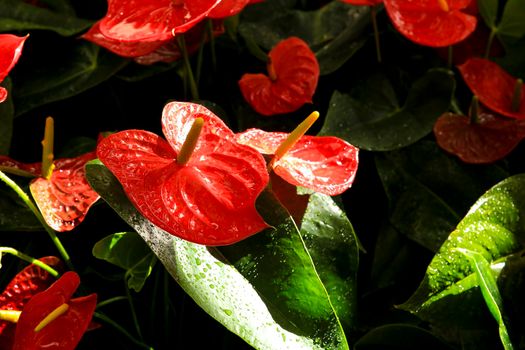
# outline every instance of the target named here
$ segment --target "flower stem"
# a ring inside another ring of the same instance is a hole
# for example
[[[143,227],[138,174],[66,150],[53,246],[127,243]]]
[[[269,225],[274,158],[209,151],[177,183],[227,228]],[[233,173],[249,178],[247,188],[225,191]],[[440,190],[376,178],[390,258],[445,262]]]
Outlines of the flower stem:
[[[214,35],[213,20],[208,18],[207,25],[209,36],[211,53],[212,65],[213,71],[216,71],[217,63],[217,58],[215,46],[215,39]]]
[[[45,221],[43,217],[38,209],[34,204],[26,193],[12,180],[1,171],[0,172],[0,179],[10,187],[22,200],[26,205],[33,213],[42,225],[45,230],[58,250],[62,258],[69,269],[74,270],[70,257],[66,250],[58,238],[55,231],[50,228]]]
[[[138,336],[141,341],[143,341],[143,338],[138,319],[131,294],[129,288],[127,281],[127,278],[124,278],[125,289],[126,291],[126,295],[130,308],[134,325]]]
[[[200,133],[201,133],[204,122],[203,118],[196,118],[193,123],[189,132],[177,156],[177,164],[181,166],[185,165],[189,161],[197,143]]]
[[[453,46],[449,44],[448,49],[447,65],[448,69],[450,69],[451,71],[453,64]]]
[[[486,49],[484,58],[485,57],[487,60],[489,57],[490,53],[495,35],[496,35],[496,29],[494,28],[492,28],[488,39]]]
[[[371,17],[374,33],[375,44],[376,52],[377,62],[380,63],[382,62],[382,58],[381,51],[379,33],[377,21],[377,10],[376,6],[372,6],[371,9]]]
[[[99,308],[113,303],[119,301],[127,300],[128,298],[125,296],[118,296],[116,297],[110,298],[106,300],[99,302],[96,307]]]
[[[10,254],[15,256],[31,264],[33,264],[41,268],[46,271],[50,274],[55,277],[59,277],[59,272],[54,269],[50,266],[37,259],[23,253],[13,248],[9,247],[0,247],[0,258],[2,254]]]
[[[290,133],[286,140],[282,142],[275,152],[274,156],[268,165],[268,169],[270,172],[273,167],[274,163],[284,156],[299,140],[308,130],[319,117],[319,112],[314,111],[301,123]]]
[[[52,117],[47,117],[46,120],[45,127],[44,138],[42,142],[43,149],[42,154],[42,177],[43,177],[49,180],[51,177],[54,167],[53,162],[54,154],[53,156],[54,138],[54,121]]]
[[[478,98],[475,94],[472,99],[471,104],[469,110],[470,124],[475,124],[479,122],[479,103]]]
[[[110,318],[104,314],[97,312],[95,312],[93,316],[104,322],[110,325],[120,332],[127,338],[132,342],[137,345],[144,349],[153,350],[153,348],[146,344],[136,339],[123,327]]]
[[[523,81],[522,79],[518,78],[515,83],[513,95],[511,108],[513,112],[519,112],[521,104],[522,97]]]
[[[178,43],[183,56],[183,58],[185,69],[189,82],[190,86],[190,90],[193,100],[199,100],[199,95],[198,88],[194,77],[190,62],[185,40],[184,35],[180,35],[176,38],[178,38]]]

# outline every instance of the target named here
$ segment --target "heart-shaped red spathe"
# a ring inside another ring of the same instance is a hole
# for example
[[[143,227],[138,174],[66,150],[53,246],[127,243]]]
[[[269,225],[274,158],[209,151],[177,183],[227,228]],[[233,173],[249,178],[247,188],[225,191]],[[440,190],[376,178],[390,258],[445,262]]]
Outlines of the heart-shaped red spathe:
[[[73,294],[81,283],[77,273],[68,271],[46,290],[33,296],[24,307],[17,323],[13,350],[30,350],[45,349],[74,350],[89,325],[96,306],[97,294],[92,294],[87,296],[71,299]],[[54,310],[62,304],[69,304],[67,311],[53,320],[37,333],[34,328]]]
[[[9,34],[0,34],[0,83],[4,80],[16,63],[21,55],[24,43],[28,36],[22,37],[17,36]],[[4,87],[0,87],[0,103],[4,102],[7,98],[7,91]]]
[[[35,265],[31,264],[18,273],[9,283],[0,296],[0,310],[12,310],[21,311],[25,305],[34,295],[47,289],[56,279],[46,271]],[[11,349],[13,345],[15,332],[16,324],[5,321],[0,321],[0,349]],[[51,256],[40,258],[39,260],[59,271],[63,268],[61,261],[56,257]]]
[[[458,157],[466,163],[477,164],[483,164],[492,163],[505,157],[516,147],[525,136],[525,123],[522,121],[506,119],[495,115],[489,112],[484,111],[479,113],[477,122],[471,122],[470,117],[451,113],[447,113],[439,117],[434,126],[434,132],[438,145],[446,151]]]
[[[517,111],[512,111],[512,102],[517,79],[513,77],[504,70],[497,64],[489,60],[480,58],[471,58],[462,65],[458,66],[464,80],[474,94],[478,97],[480,102],[488,108],[502,115],[512,118],[521,119],[525,119],[525,89],[522,88],[521,95],[521,102]]]
[[[27,164],[15,161],[8,157],[4,156],[0,156],[0,169],[4,168],[8,173],[10,169],[21,170],[36,177],[30,184],[30,190],[35,201],[47,224],[56,231],[63,232],[72,230],[82,222],[91,206],[99,199],[99,195],[89,186],[85,177],[84,165],[89,161],[97,157],[95,152],[90,152],[75,158],[56,159],[53,163],[55,167],[49,180],[41,177],[41,163],[31,163]]]
[[[474,31],[478,20],[473,16],[466,14],[463,10],[467,8],[471,0],[384,0],[386,10],[391,20],[398,31],[410,40],[418,44],[433,47],[442,47],[456,44],[464,39]],[[440,6],[440,1],[446,2],[449,10],[444,9]]]
[[[327,136],[322,137],[305,135],[280,159],[275,162],[273,166],[274,172],[288,182],[296,186],[300,186],[311,189],[317,192],[329,195],[339,195],[352,185],[358,166],[358,149],[339,138]],[[238,142],[249,146],[264,154],[273,155],[281,143],[288,137],[288,133],[274,132],[267,132],[257,129],[250,129],[237,135]]]
[[[226,18],[237,14],[243,10],[245,6],[247,6],[250,2],[250,0],[223,0],[210,12],[208,17],[218,19]]]
[[[211,10],[221,2],[221,0],[108,0],[108,10],[106,15],[99,23],[99,30],[105,37],[124,42],[156,42],[170,40],[176,34],[184,33],[208,15]]]
[[[167,141],[152,133],[141,130],[129,130],[114,134],[101,141],[97,149],[97,154],[99,158],[119,180],[130,200],[145,218],[171,234],[192,242],[207,245],[225,245],[235,243],[268,227],[255,208],[255,201],[266,185],[269,179],[264,158],[256,151],[235,141],[233,132],[216,116],[206,108],[197,104],[177,102],[172,102],[165,106],[162,119],[163,130]],[[204,125],[190,160],[184,165],[177,164],[176,158],[196,118],[203,118]]]
[[[269,65],[273,66],[273,70],[275,74],[275,80],[265,74],[244,74],[239,82],[242,94],[251,107],[259,113],[266,116],[288,113],[295,111],[305,104],[311,102],[316,89],[320,73],[319,66],[315,55],[304,41],[296,37],[291,37],[278,43],[269,53]],[[273,71],[268,73],[272,75]]]
[[[383,2],[383,0],[341,0],[339,1],[353,5],[357,5],[362,6],[360,5],[370,6],[374,6],[379,4]]]

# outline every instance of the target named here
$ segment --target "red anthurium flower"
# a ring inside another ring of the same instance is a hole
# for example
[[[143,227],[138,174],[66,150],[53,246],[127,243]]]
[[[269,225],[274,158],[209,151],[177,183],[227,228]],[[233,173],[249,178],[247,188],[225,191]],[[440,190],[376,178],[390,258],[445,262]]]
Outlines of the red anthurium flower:
[[[472,91],[486,107],[502,115],[513,118],[521,119],[525,119],[525,90],[518,86],[518,80],[510,75],[495,63],[486,59],[478,58],[473,58],[458,67],[466,83]]]
[[[224,245],[234,243],[260,231],[268,226],[255,210],[255,200],[268,182],[268,175],[264,158],[256,151],[235,141],[233,132],[216,116],[204,107],[193,103],[172,102],[165,106],[162,119],[163,130],[167,141],[152,133],[141,130],[128,130],[111,135],[100,142],[96,152],[99,158],[119,180],[132,203],[151,222],[170,233],[192,242],[208,245]],[[204,121],[203,126],[192,153],[187,163],[177,161],[187,144],[186,139],[191,140],[188,134],[198,120]]]
[[[222,1],[219,0],[108,0],[108,10],[106,15],[99,23],[99,30],[105,37],[124,42],[155,42],[164,41],[172,39],[175,34],[184,33],[208,15],[212,9]]]
[[[244,74],[239,82],[241,91],[246,101],[259,113],[267,116],[292,112],[298,109],[306,103],[310,103],[315,92],[320,72],[318,63],[315,55],[304,41],[295,37],[291,37],[280,42],[269,52],[268,71],[269,76],[262,74]]]
[[[33,296],[24,307],[16,326],[15,340],[13,350],[26,350],[49,349],[74,350],[89,325],[96,306],[97,294],[92,294],[87,296],[71,299],[73,294],[81,283],[77,273],[68,271],[59,280],[54,283],[46,290]]]
[[[15,173],[18,169],[37,177],[31,182],[30,187],[33,197],[43,216],[47,224],[55,230],[60,232],[72,230],[83,221],[90,207],[98,200],[99,196],[89,185],[85,177],[84,165],[89,161],[96,158],[95,152],[91,152],[75,158],[58,159],[54,161],[54,169],[50,178],[48,179],[41,177],[41,163],[24,164],[13,160],[5,156],[0,156],[0,169]]]
[[[0,83],[4,80],[10,71],[14,66],[17,62],[21,54],[23,47],[24,43],[28,36],[23,37],[19,37],[14,35],[8,34],[0,34]],[[5,101],[7,97],[7,91],[4,87],[0,87],[0,103]]]
[[[503,158],[511,152],[520,142],[525,136],[525,125],[522,121],[506,119],[489,112],[484,111],[478,114],[477,122],[472,122],[470,117],[451,113],[446,113],[439,118],[434,126],[434,132],[438,145],[446,151],[457,156],[466,163],[481,164],[492,163]]]
[[[386,10],[394,25],[398,31],[410,40],[418,44],[434,47],[442,47],[452,45],[461,41],[474,31],[477,21],[476,17],[466,14],[463,10],[468,7],[471,0],[384,0]]]
[[[273,163],[273,169],[275,173],[291,184],[311,189],[317,192],[329,195],[336,195],[342,193],[352,185],[358,167],[358,149],[337,137],[321,137],[304,135],[282,158]],[[237,135],[238,142],[249,146],[264,154],[273,155],[281,144],[287,139],[288,134],[280,132],[268,132],[257,129],[250,129]]]
[[[36,294],[43,291],[49,287],[56,279],[46,271],[35,265],[29,265],[16,275],[8,285],[0,296],[0,310],[8,310],[21,311],[29,300]],[[16,325],[15,323],[0,320],[0,349],[11,349],[13,345]],[[62,269],[62,262],[56,257],[51,256],[38,259],[46,264],[58,270]]]
[[[377,5],[383,2],[383,0],[341,0],[339,1],[353,5],[361,5],[372,6]]]
[[[222,0],[222,2],[218,5],[209,13],[209,17],[219,19],[229,17],[237,14],[243,10],[245,6],[249,4],[251,0]]]

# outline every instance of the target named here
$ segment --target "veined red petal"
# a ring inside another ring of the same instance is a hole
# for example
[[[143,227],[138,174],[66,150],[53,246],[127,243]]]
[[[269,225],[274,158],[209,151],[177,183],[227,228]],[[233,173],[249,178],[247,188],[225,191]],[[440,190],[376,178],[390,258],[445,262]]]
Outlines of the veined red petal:
[[[438,0],[384,0],[386,10],[394,25],[399,32],[412,41],[418,44],[434,47],[442,47],[455,44],[463,40],[474,31],[477,21],[475,17],[467,14],[462,11],[468,6],[471,0],[445,0],[449,7],[448,11],[441,8]]]
[[[243,10],[245,6],[249,4],[251,0],[222,0],[209,14],[209,18],[219,19],[229,17],[237,14]]]
[[[56,279],[46,271],[35,265],[31,264],[18,273],[11,281],[0,296],[0,309],[5,310],[14,310],[21,311],[26,303],[35,295],[47,289]],[[11,349],[13,345],[16,325],[6,321],[0,321],[0,349]],[[58,270],[62,270],[62,262],[56,257],[50,256],[41,258],[39,260],[52,267]]]
[[[85,297],[73,299],[71,297],[78,287],[80,281],[78,275],[74,272],[69,271],[46,290],[34,296],[25,306],[16,327],[14,350],[28,350],[47,349],[74,350],[88,326],[95,310],[97,297],[95,293]],[[38,332],[34,331],[35,327],[51,312],[64,303],[69,304],[69,309]]]
[[[281,159],[274,163],[274,172],[290,183],[311,189],[317,192],[329,195],[336,195],[342,193],[352,185],[358,166],[358,149],[337,137],[321,137],[304,135]],[[239,143],[247,145],[265,154],[274,154],[278,147],[287,137],[288,133],[272,132],[267,132],[257,129],[251,129],[236,135]]]
[[[184,33],[208,15],[211,10],[220,3],[221,0],[180,0],[176,1],[170,0],[108,0],[108,11],[106,15],[100,22],[100,31],[105,37],[123,41],[135,41],[152,42],[165,41],[173,38],[174,34]]]
[[[458,67],[466,83],[474,94],[478,97],[480,102],[488,108],[502,115],[512,118],[521,119],[525,119],[525,88],[521,92],[521,102],[517,111],[512,111],[512,103],[515,86],[517,79],[513,77],[505,71],[498,65],[490,60],[479,58],[472,58]]]
[[[478,122],[474,123],[470,123],[470,118],[466,116],[447,113],[438,118],[434,127],[434,132],[438,145],[446,151],[458,157],[466,163],[481,164],[492,163],[503,158],[511,152],[520,142],[525,137],[523,121],[505,119],[486,112],[481,112],[478,117]]]
[[[163,130],[170,143],[149,132],[137,130],[125,131],[111,135],[102,141],[97,148],[98,157],[120,181],[133,204],[148,220],[171,234],[196,243],[208,245],[224,245],[234,243],[260,231],[268,226],[255,210],[255,200],[268,182],[268,176],[264,159],[259,153],[246,146],[238,144],[233,140],[233,134],[220,119],[202,106],[186,103],[170,103],[165,107],[163,115]],[[204,125],[195,150],[187,164],[181,166],[176,163],[176,156],[193,121],[199,117],[204,119]]]
[[[76,158],[63,159],[59,159],[54,162],[55,168],[49,180],[41,177],[33,180],[30,185],[31,193],[47,224],[55,230],[60,232],[69,231],[73,229],[83,221],[90,207],[99,199],[99,195],[91,188],[87,182],[85,175],[84,165],[89,161],[96,157],[95,153],[91,152]]]
[[[240,79],[239,84],[242,94],[251,107],[259,113],[267,116],[293,112],[305,104],[311,102],[316,89],[320,72],[318,63],[315,55],[304,41],[295,37],[291,37],[280,42],[269,52],[269,59],[275,71],[276,79],[274,80],[264,74],[246,74]]]
[[[383,2],[383,0],[339,0],[342,1],[342,2],[354,5],[361,5],[372,6],[377,5]]]

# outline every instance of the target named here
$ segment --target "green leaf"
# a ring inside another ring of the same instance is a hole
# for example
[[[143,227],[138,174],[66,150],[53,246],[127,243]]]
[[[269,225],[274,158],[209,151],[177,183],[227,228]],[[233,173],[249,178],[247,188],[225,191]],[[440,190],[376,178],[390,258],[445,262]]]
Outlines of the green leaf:
[[[486,24],[490,28],[496,28],[496,22],[498,15],[498,0],[478,0],[477,3],[479,11]]]
[[[341,210],[330,196],[316,193],[310,196],[308,205],[301,224],[301,235],[311,256],[317,271],[329,295],[333,306],[339,318],[345,329],[355,328],[357,312],[357,274],[359,259],[359,251],[358,242],[353,228],[345,213]]]
[[[486,304],[489,310],[498,323],[500,338],[505,349],[508,350],[512,350],[513,348],[503,317],[503,301],[498,288],[496,280],[494,276],[490,265],[483,255],[477,252],[461,248],[457,248],[457,251],[466,256],[470,262],[472,270],[476,273],[478,283]]]
[[[12,86],[10,78],[6,78],[0,85],[8,90],[8,95],[7,100],[0,104],[0,155],[5,155],[9,154],[9,151],[12,137],[13,129],[14,107],[12,99]]]
[[[523,0],[508,0],[505,6],[501,20],[498,26],[497,31],[499,35],[507,36],[515,38],[520,38],[525,35],[525,8]]]
[[[296,300],[291,290],[287,295],[284,285],[300,287],[299,282],[315,273],[311,266],[311,260],[305,260],[304,246],[298,246],[297,242],[301,243],[300,237],[292,221],[287,220],[275,230],[268,230],[251,238],[268,243],[268,247],[260,247],[264,254],[251,247],[253,253],[270,260],[271,266],[265,266],[262,261],[254,261],[251,270],[254,274],[250,276],[243,276],[234,266],[227,262],[218,249],[195,244],[182,240],[163,231],[153,225],[139,214],[129,201],[115,177],[99,161],[92,161],[86,165],[87,177],[91,185],[121,217],[139,233],[173,277],[181,286],[204,310],[230,330],[258,349],[348,349],[346,343],[337,346],[323,347],[318,337],[333,337],[333,342],[341,341],[339,334],[307,334],[291,332],[274,319],[274,314],[270,311],[280,310],[283,316],[289,316],[297,311],[297,306],[304,306],[301,300]],[[273,280],[262,279],[266,275],[272,273],[271,268],[278,268],[282,271],[297,261],[306,265],[296,267],[296,272],[286,271],[289,280],[283,278],[283,286],[275,285]],[[318,322],[313,316],[314,312],[326,318],[333,318],[331,311],[318,308],[305,315],[301,324],[308,326],[308,321]],[[312,292],[316,295],[320,293],[319,286],[306,279],[303,292],[309,301],[316,299],[305,294]],[[264,294],[264,290],[255,290],[255,284],[273,291],[280,289],[278,296]],[[290,310],[271,303],[279,299],[287,299]],[[252,257],[237,253],[240,259],[238,263],[249,261]],[[287,263],[278,259],[286,253],[285,257],[294,260]],[[298,249],[289,253],[288,248]],[[326,293],[321,297],[326,299]],[[248,247],[247,243],[240,242]]]
[[[52,10],[28,4],[22,1],[14,0],[0,0],[0,32],[13,31],[48,30],[53,31],[63,36],[72,36],[90,27],[94,22],[75,17],[70,8],[62,4],[55,4],[55,8],[62,11],[62,13],[52,11]]]
[[[442,246],[429,265],[422,283],[409,300],[400,307],[417,315],[424,320],[451,328],[474,328],[487,317],[482,306],[483,301],[479,292],[476,288],[478,284],[476,274],[472,269],[468,258],[457,249],[466,249],[480,254],[490,263],[490,267],[498,276],[509,256],[523,248],[520,242],[525,241],[525,175],[516,175],[499,183],[484,194],[471,208]]]
[[[352,6],[338,1],[334,1],[316,11],[306,11],[294,10],[274,11],[271,15],[264,17],[258,17],[254,20],[243,17],[239,27],[239,32],[248,42],[252,42],[265,49],[269,50],[279,42],[292,36],[296,36],[307,42],[319,61],[321,75],[332,73],[344,64],[357,50],[363,46],[366,39],[362,35],[370,20],[370,9],[366,6]]]
[[[69,46],[63,51],[55,52],[51,61],[35,62],[31,69],[23,72],[25,80],[17,79],[17,85],[14,91],[14,96],[17,116],[38,106],[65,99],[76,95],[103,82],[108,79],[126,65],[128,61],[109,52],[94,44],[84,41],[78,41],[73,46]]]
[[[423,349],[428,350],[441,350],[452,349],[448,345],[428,331],[412,325],[404,324],[388,324],[373,329],[366,334],[357,341],[354,348],[356,350],[366,350],[368,349],[375,350],[379,349],[388,350],[392,349],[417,350]]]
[[[489,188],[506,177],[507,173],[495,166],[487,166],[483,167],[464,164],[441,151],[433,141],[421,141],[411,146],[397,151],[381,153],[376,155],[376,164],[378,172],[389,200],[390,213],[389,220],[398,231],[432,251],[436,252],[472,203]]]
[[[126,270],[125,277],[129,288],[139,292],[142,288],[146,280],[149,276],[157,260],[155,255],[140,236],[134,232],[124,232],[110,235],[97,242],[94,246],[92,252],[95,257],[109,262]]]
[[[337,136],[362,149],[376,151],[387,151],[405,147],[421,139],[431,131],[436,119],[448,109],[455,86],[453,75],[448,71],[435,69],[429,71],[412,85],[404,105],[400,106],[391,83],[384,76],[376,74],[370,77],[349,95],[335,91],[331,99],[325,122],[323,127],[319,134]]]

